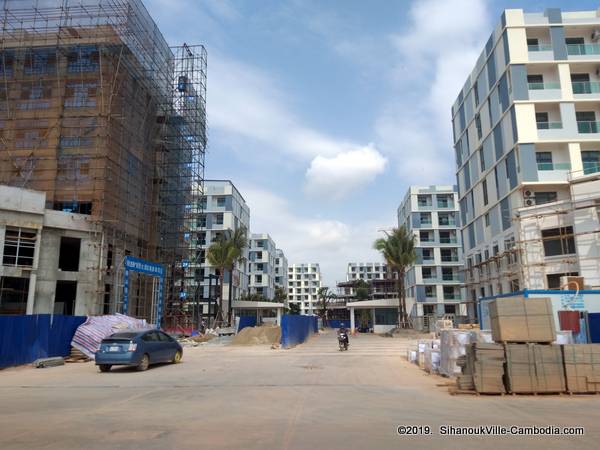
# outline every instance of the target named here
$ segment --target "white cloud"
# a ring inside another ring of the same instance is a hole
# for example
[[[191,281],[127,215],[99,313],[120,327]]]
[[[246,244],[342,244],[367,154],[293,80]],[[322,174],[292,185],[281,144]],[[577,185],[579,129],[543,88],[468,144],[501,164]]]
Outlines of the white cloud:
[[[389,74],[395,92],[395,102],[388,103],[383,109],[375,124],[375,130],[378,137],[377,144],[384,152],[395,155],[398,172],[407,183],[433,184],[446,182],[454,179],[454,160],[452,147],[451,106],[473,67],[491,29],[487,0],[423,0],[413,2],[410,12],[410,25],[406,32],[391,36],[391,40],[397,50],[396,61]]]
[[[341,199],[353,191],[371,182],[385,170],[387,160],[375,149],[372,144],[361,149],[339,153],[332,157],[317,156],[313,159],[309,168],[306,173],[306,191],[310,194],[316,196],[326,196],[332,199]]]
[[[283,249],[290,263],[301,263],[316,262],[320,264],[325,283],[331,287],[335,287],[335,282],[345,280],[345,263],[353,261],[380,261],[382,257],[371,247],[378,234],[378,230],[390,227],[394,220],[393,214],[387,219],[378,220],[374,218],[360,223],[349,224],[338,220],[319,217],[306,217],[296,211],[287,200],[272,192],[253,186],[242,183],[240,187],[251,210],[251,232],[268,232],[279,247]]]

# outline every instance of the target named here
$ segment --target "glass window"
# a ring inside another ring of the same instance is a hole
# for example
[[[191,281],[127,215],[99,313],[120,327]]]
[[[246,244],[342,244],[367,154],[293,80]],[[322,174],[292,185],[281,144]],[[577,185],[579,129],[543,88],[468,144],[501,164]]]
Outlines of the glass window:
[[[552,152],[536,152],[536,159],[538,170],[553,170],[553,165]]]
[[[488,194],[487,185],[487,181],[485,178],[482,183],[483,201],[484,205],[487,205],[488,203]]]
[[[534,197],[535,195],[535,201],[538,205],[557,201],[557,192],[535,192]]]
[[[600,151],[581,151],[582,161],[583,166],[584,174],[590,174],[600,172]]]
[[[542,236],[545,256],[556,256],[576,253],[573,232],[573,228],[570,226],[565,227],[542,230]]]
[[[14,266],[32,267],[36,242],[37,234],[36,230],[31,230],[27,229],[7,227],[5,233],[3,265]]]

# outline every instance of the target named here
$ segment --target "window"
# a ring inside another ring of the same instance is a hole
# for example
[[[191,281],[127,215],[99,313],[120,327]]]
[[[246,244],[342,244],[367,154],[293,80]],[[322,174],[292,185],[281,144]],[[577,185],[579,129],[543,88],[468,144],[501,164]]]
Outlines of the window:
[[[436,298],[435,286],[425,286],[425,296],[428,298]]]
[[[538,51],[539,49],[539,42],[538,38],[527,38],[527,42],[528,48],[530,51]]]
[[[431,201],[431,196],[427,195],[418,195],[417,199],[418,201],[418,206],[422,207],[431,206],[432,202]]]
[[[585,175],[600,172],[600,151],[581,151],[582,162],[584,173]]]
[[[441,243],[445,244],[454,243],[456,242],[454,233],[447,231],[440,230],[439,232],[440,242]]]
[[[543,75],[539,74],[534,74],[530,75],[527,75],[528,88],[532,90],[536,90],[545,88],[544,87],[543,80]]]
[[[223,223],[224,217],[222,213],[219,213],[215,215],[215,224],[218,225],[223,225]]]
[[[556,256],[576,253],[572,226],[565,227],[542,230],[542,235],[545,257]]]
[[[475,104],[476,108],[478,106],[480,101],[479,97],[478,88],[478,84],[476,81],[473,86],[473,92]]]
[[[596,122],[596,116],[594,111],[576,111],[576,119],[579,133],[597,133],[600,131],[598,126],[598,122]]]
[[[0,278],[0,315],[20,315],[26,313],[28,292],[29,290],[29,278],[11,277],[4,276]]]
[[[538,170],[553,170],[553,163],[552,152],[536,152],[536,158],[537,166]]]
[[[536,112],[535,117],[536,115],[536,121],[537,129],[548,129],[550,128],[549,123],[549,116],[547,112]]]
[[[480,116],[481,115],[477,114],[475,116],[475,124],[477,131],[478,139],[481,139],[482,137],[482,128],[481,123]]]
[[[81,239],[62,236],[60,239],[60,244],[58,268],[63,271],[75,272],[79,271],[80,257]]]
[[[433,240],[430,232],[428,231],[420,231],[419,235],[420,241],[421,242],[432,242]]]
[[[255,275],[255,282],[258,283],[262,283],[262,275]]]
[[[488,194],[487,185],[487,181],[485,178],[482,183],[483,201],[484,205],[487,205],[488,203]]]
[[[485,213],[484,218],[484,222],[486,227],[488,227],[490,226],[490,222],[489,213]]]
[[[457,262],[458,258],[457,259],[457,254],[451,249],[442,249],[440,250],[441,256],[441,260],[444,262]]]
[[[578,272],[571,272],[569,273],[565,273],[549,274],[546,276],[547,280],[548,289],[560,289],[561,287],[560,281],[561,277],[566,276],[578,276]]]
[[[142,336],[142,338],[141,339],[146,342],[157,342],[159,341],[159,337],[156,331],[151,331]]]
[[[216,200],[217,207],[225,207],[226,202],[226,198],[224,197],[217,197]]]
[[[447,314],[456,314],[456,305],[450,305],[446,304],[445,306],[444,304],[444,313]]]
[[[422,271],[422,275],[423,279],[430,279],[434,278],[433,273],[433,269],[430,267],[423,267],[421,269]]]
[[[438,194],[437,197],[437,204],[438,208],[447,208],[453,206],[452,196],[448,195],[444,195]]]
[[[375,311],[375,324],[380,325],[397,325],[398,316],[397,311],[391,308],[375,308],[374,313]]]
[[[431,214],[429,213],[424,213],[426,214],[421,213],[420,216],[420,224],[423,225],[431,224],[432,223],[431,218]]]
[[[454,281],[455,279],[455,277],[454,272],[452,268],[442,267],[442,279],[445,281]]]
[[[455,288],[452,286],[443,286],[443,289],[444,299],[452,300],[457,299],[457,295],[455,293]]]
[[[433,253],[433,249],[427,248],[423,248],[422,251],[423,259],[424,261],[433,260],[434,258]]]
[[[484,155],[483,148],[480,148],[478,152],[479,153],[480,163],[480,167],[482,174],[486,169],[485,157]]]
[[[587,73],[571,73],[571,79],[572,89],[574,94],[587,94],[592,93],[592,86],[590,83],[590,75]]]
[[[27,229],[6,227],[5,235],[3,265],[12,266],[32,267],[37,234],[36,230],[31,230]]]
[[[72,281],[58,280],[56,283],[56,288],[54,306],[54,313],[56,314],[73,315],[75,311],[77,287],[77,281]]]
[[[535,200],[536,205],[540,205],[542,204],[549,203],[557,201],[557,192],[534,192]]]

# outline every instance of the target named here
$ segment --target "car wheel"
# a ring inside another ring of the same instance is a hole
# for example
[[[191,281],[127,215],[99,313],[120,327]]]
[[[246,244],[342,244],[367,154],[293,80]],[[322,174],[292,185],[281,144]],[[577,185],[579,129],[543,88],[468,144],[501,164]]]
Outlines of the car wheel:
[[[99,367],[100,372],[109,372],[112,366],[109,364],[100,364]]]
[[[144,354],[141,359],[140,362],[136,368],[139,371],[144,371],[148,369],[149,365],[149,356],[146,354]]]
[[[177,350],[172,360],[172,363],[178,364],[177,363],[181,362],[182,356],[182,352],[179,350]]]

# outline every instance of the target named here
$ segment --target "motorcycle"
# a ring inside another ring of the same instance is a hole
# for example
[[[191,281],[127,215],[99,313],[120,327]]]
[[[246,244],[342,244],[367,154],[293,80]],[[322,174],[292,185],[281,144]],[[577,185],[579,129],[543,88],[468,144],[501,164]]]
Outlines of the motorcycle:
[[[341,351],[348,350],[349,342],[347,332],[342,332],[338,333],[338,338],[339,350]]]

